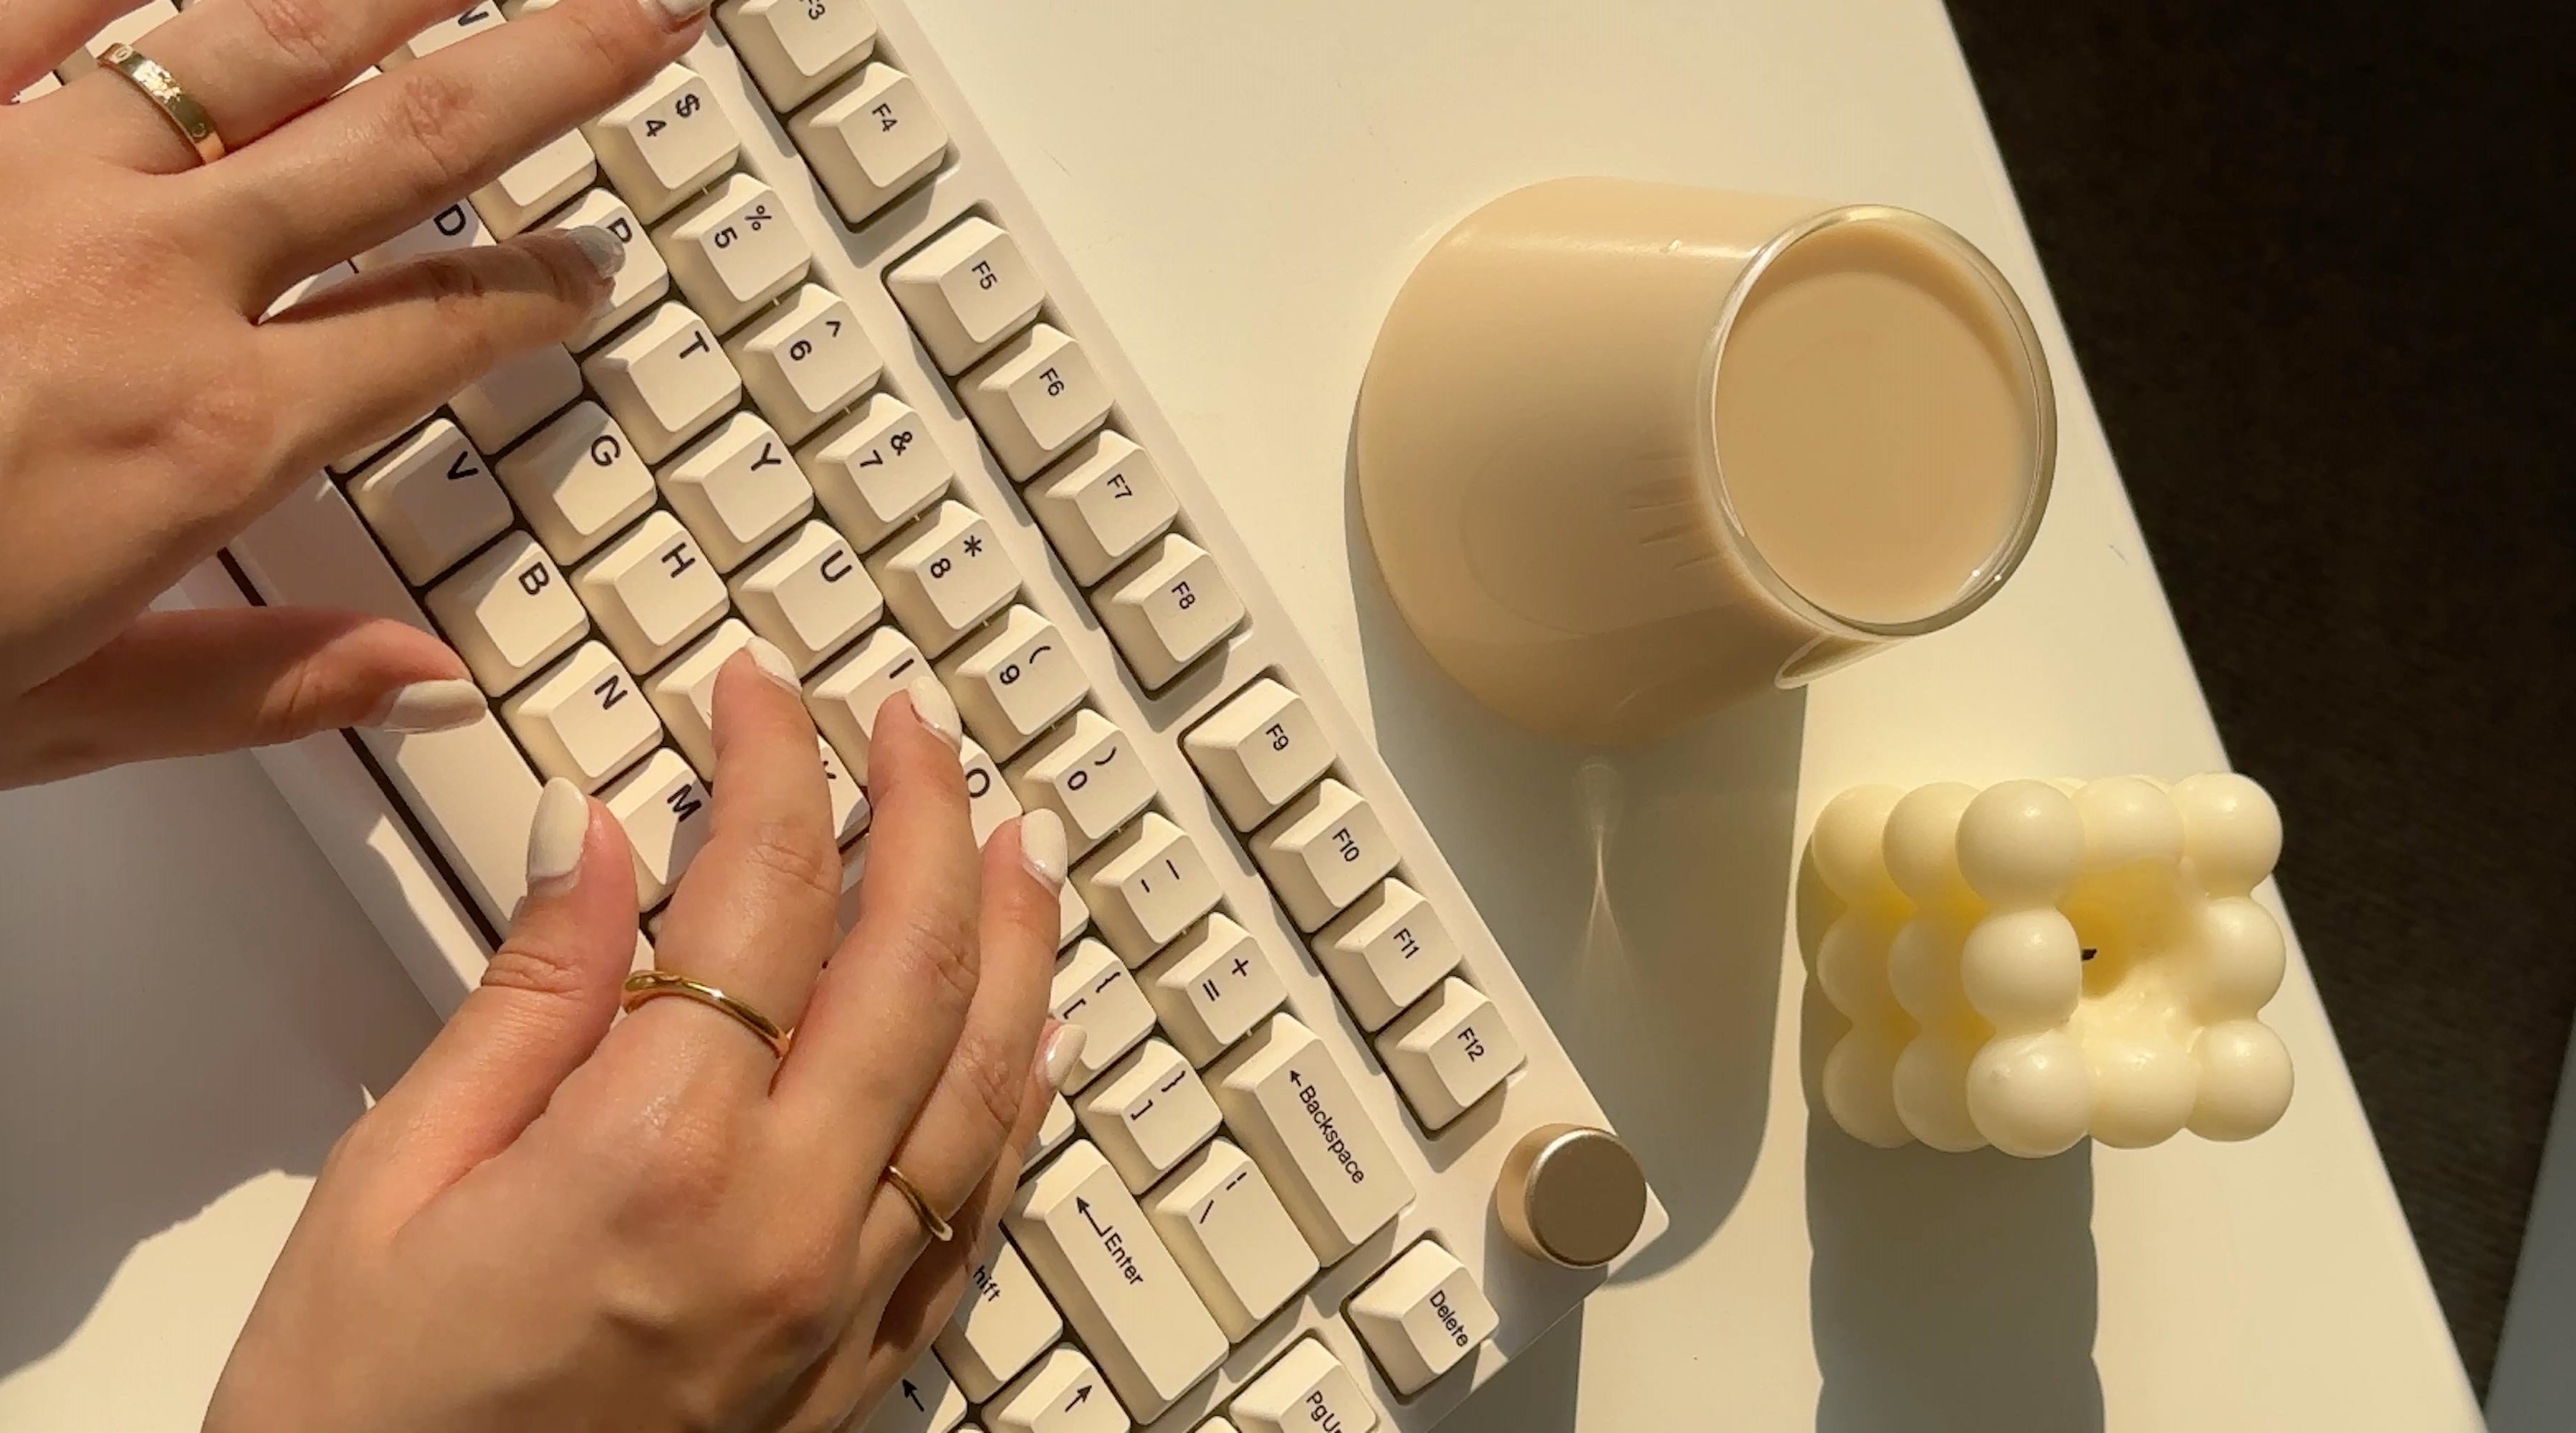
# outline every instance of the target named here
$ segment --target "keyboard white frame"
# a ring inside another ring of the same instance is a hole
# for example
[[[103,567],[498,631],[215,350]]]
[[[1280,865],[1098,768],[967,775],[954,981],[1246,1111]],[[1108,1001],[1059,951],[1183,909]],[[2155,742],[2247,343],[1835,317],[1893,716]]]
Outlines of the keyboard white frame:
[[[1318,1335],[1370,1389],[1396,1433],[1427,1431],[1603,1282],[1606,1272],[1566,1270],[1528,1257],[1505,1238],[1491,1210],[1500,1163],[1522,1133],[1553,1122],[1610,1125],[1437,847],[1230,526],[1220,497],[1195,468],[902,0],[870,0],[881,29],[876,56],[911,76],[949,131],[952,151],[939,174],[854,230],[847,229],[716,27],[683,58],[707,83],[742,138],[742,167],[775,188],[817,255],[811,279],[845,299],[887,363],[881,386],[914,406],[956,469],[955,495],[984,515],[1026,579],[1021,600],[1055,624],[1091,678],[1090,704],[1128,733],[1157,781],[1161,808],[1198,842],[1221,886],[1225,907],[1281,964],[1290,1011],[1337,1051],[1418,1192],[1409,1209],[1234,1349],[1216,1373],[1148,1427],[1154,1433],[1192,1433],[1303,1334]],[[1110,424],[1145,448],[1181,499],[1181,528],[1212,554],[1242,597],[1248,620],[1227,645],[1160,693],[1143,693],[965,414],[883,283],[883,272],[973,210],[1008,230],[1047,289],[1047,317],[1079,341],[1117,400]],[[1404,857],[1399,875],[1429,899],[1464,950],[1463,975],[1493,1001],[1525,1048],[1527,1064],[1448,1129],[1426,1136],[1384,1070],[1179,745],[1186,731],[1266,670],[1305,699],[1336,754],[1335,773],[1370,802]],[[447,1014],[472,987],[488,952],[478,921],[352,739],[334,732],[259,753],[268,773],[436,1009]],[[1434,1237],[1474,1272],[1501,1319],[1495,1335],[1456,1369],[1410,1400],[1397,1397],[1340,1313],[1349,1297],[1422,1237]],[[257,600],[222,562],[195,570],[179,590],[201,606]],[[1668,1216],[1650,1195],[1646,1224],[1630,1254],[1664,1233]]]

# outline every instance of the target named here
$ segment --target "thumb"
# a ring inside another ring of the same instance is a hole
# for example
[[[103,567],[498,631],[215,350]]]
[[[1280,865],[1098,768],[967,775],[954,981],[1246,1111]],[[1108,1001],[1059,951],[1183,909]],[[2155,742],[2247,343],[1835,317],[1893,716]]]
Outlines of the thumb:
[[[92,655],[12,700],[0,700],[0,789],[68,777],[116,764],[273,744],[341,726],[366,725],[408,731],[436,730],[473,721],[487,705],[458,657],[433,635],[401,622],[349,612],[287,606],[147,611]]]
[[[614,816],[568,781],[557,777],[544,787],[532,825],[528,855],[528,893],[479,981],[427,1049],[367,1118],[392,1135],[383,1155],[399,1172],[396,1196],[414,1208],[506,1148],[547,1108],[558,1086],[587,1059],[611,1026],[638,942],[636,887],[629,844]]]

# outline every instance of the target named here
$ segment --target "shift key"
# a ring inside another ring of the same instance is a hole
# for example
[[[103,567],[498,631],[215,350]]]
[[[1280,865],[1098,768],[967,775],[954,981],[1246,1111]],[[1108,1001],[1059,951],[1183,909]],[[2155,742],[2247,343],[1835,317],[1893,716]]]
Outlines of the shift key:
[[[1016,1193],[1005,1220],[1010,1235],[1094,1357],[1118,1398],[1137,1420],[1149,1423],[1220,1363],[1229,1347],[1221,1331],[1115,1170],[1091,1142],[1075,1143]]]
[[[1341,1066],[1311,1031],[1283,1012],[1207,1070],[1206,1081],[1233,1132],[1269,1179],[1299,1229],[1324,1265],[1335,1263],[1392,1220],[1413,1200],[1415,1190]]]

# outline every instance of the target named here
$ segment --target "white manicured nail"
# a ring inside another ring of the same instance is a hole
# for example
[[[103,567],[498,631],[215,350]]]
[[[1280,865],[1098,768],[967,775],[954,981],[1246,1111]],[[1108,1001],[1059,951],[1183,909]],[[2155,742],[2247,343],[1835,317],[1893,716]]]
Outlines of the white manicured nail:
[[[709,8],[712,0],[643,0],[649,9],[664,18],[666,22],[675,24],[688,21],[699,15]]]
[[[626,246],[606,227],[582,224],[564,232],[602,279],[609,278],[621,270],[626,258]]]
[[[906,690],[916,715],[925,726],[952,746],[962,746],[962,727],[959,713],[952,699],[935,678],[926,675],[913,680]]]
[[[488,709],[485,696],[472,681],[463,679],[440,679],[416,682],[397,689],[363,725],[399,734],[415,734],[448,730],[472,723]]]
[[[581,861],[589,823],[589,807],[578,785],[559,777],[549,780],[542,791],[530,832],[527,859],[527,885],[531,895],[552,895],[568,889]]]
[[[782,650],[763,638],[755,636],[748,641],[746,648],[759,671],[790,694],[802,699],[802,691],[793,663]]]
[[[1089,1039],[1087,1029],[1081,1025],[1053,1022],[1054,1028],[1042,1039],[1041,1052],[1042,1076],[1049,1088],[1061,1093]]]
[[[1022,860],[1025,867],[1051,895],[1060,891],[1066,878],[1068,853],[1067,840],[1061,819],[1054,811],[1042,808],[1027,812],[1022,818],[1019,833]]]

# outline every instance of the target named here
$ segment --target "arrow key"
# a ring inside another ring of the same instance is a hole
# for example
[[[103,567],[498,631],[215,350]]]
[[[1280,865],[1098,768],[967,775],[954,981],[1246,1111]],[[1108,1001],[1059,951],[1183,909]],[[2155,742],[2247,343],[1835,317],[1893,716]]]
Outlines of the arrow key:
[[[1081,1353],[1070,1347],[1057,1347],[1007,1389],[986,1409],[994,1433],[1127,1433],[1133,1424],[1097,1370]]]
[[[926,1349],[865,1422],[858,1426],[858,1433],[952,1433],[964,1420],[968,1407],[965,1396],[957,1389],[944,1366]]]

